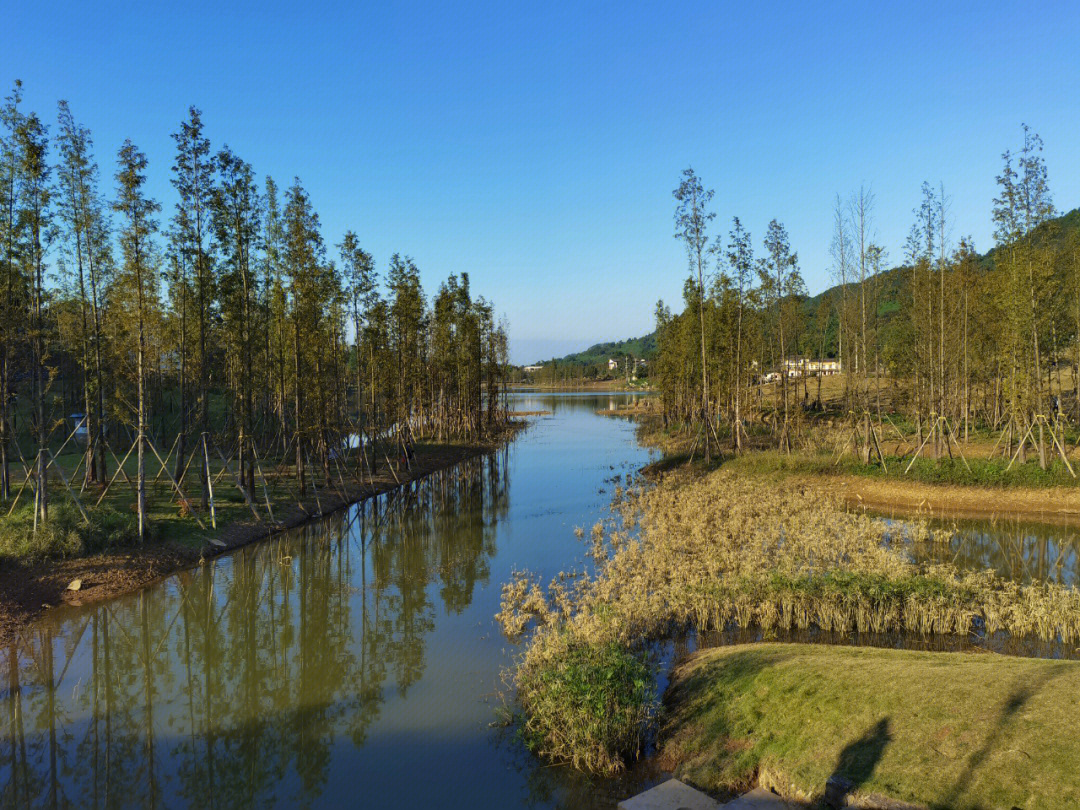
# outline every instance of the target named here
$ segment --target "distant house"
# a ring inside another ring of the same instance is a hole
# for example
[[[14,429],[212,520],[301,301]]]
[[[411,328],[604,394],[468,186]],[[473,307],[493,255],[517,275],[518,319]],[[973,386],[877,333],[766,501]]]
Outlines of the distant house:
[[[808,376],[830,376],[841,373],[841,363],[837,360],[812,360],[804,358],[786,359],[783,364],[783,370],[789,378]]]
[[[523,367],[523,371],[527,373],[532,373],[540,371],[543,367],[543,365],[529,365]]]
[[[607,366],[609,371],[613,371],[618,370],[619,366],[619,362],[614,359],[609,359]]]

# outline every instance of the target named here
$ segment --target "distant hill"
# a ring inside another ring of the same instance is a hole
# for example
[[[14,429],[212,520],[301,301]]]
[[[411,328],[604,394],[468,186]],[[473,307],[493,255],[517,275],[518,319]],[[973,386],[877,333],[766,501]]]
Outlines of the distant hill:
[[[589,365],[605,362],[609,358],[619,358],[627,355],[650,360],[656,352],[656,334],[654,332],[637,338],[596,344],[583,351],[557,358],[558,363]],[[887,329],[893,317],[901,311],[901,304],[910,294],[910,266],[897,266],[881,273],[876,281],[881,287],[879,312],[883,328]],[[818,314],[824,311],[835,311],[835,305],[843,294],[843,285],[836,285],[803,301],[803,312],[808,333],[816,332],[815,325]],[[1074,232],[1080,232],[1080,207],[1041,225],[1037,236],[1056,245],[1062,243]],[[997,248],[993,248],[979,257],[987,268],[994,268]],[[826,355],[835,356],[836,347],[835,322],[827,343]],[[858,281],[847,285],[849,293],[854,294],[859,290]]]
[[[882,330],[888,330],[902,309],[901,303],[910,299],[911,293],[911,266],[901,265],[882,272],[875,281],[880,285],[879,309],[878,313]],[[1036,241],[1048,242],[1058,247],[1074,232],[1080,232],[1080,207],[1048,221],[1039,227],[1035,234]],[[816,318],[824,311],[835,312],[837,304],[843,293],[844,285],[837,285],[805,300],[802,304],[807,333],[816,333]],[[979,257],[981,264],[988,269],[995,268],[997,250],[995,246]],[[834,356],[837,350],[835,318],[826,343],[828,356]],[[856,295],[860,287],[858,281],[847,285],[849,294]]]
[[[639,359],[650,359],[654,356],[656,349],[656,336],[654,332],[644,336],[623,340],[595,344],[580,352],[569,354],[554,361],[560,364],[571,364],[590,365],[606,363],[608,359],[613,358],[621,361],[623,357],[628,356]]]

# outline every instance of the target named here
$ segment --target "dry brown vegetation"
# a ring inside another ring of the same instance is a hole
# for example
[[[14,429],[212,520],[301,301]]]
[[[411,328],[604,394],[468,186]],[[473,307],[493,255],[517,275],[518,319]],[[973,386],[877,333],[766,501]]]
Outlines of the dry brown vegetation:
[[[597,571],[593,576],[560,577],[545,590],[524,574],[504,588],[500,619],[509,635],[520,635],[534,620],[538,626],[517,670],[518,692],[535,734],[541,736],[546,720],[529,712],[542,704],[544,674],[559,664],[569,646],[619,644],[630,650],[683,629],[716,630],[731,626],[758,627],[765,631],[814,628],[837,632],[907,632],[925,636],[1007,632],[1016,637],[1080,642],[1080,592],[1053,583],[1016,584],[988,572],[963,572],[950,565],[916,565],[889,543],[889,526],[882,520],[847,510],[839,497],[799,483],[741,476],[722,469],[701,477],[685,470],[667,473],[656,486],[618,494],[618,521],[594,528],[591,541]],[[576,759],[601,764],[596,770],[617,769],[621,752],[595,741],[604,754]],[[575,759],[559,747],[538,745],[540,750],[558,759]],[[571,720],[561,716],[547,724],[553,734]]]

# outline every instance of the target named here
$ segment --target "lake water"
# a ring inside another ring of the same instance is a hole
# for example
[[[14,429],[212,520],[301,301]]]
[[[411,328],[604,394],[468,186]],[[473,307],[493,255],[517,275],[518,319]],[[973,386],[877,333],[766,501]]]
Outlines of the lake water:
[[[650,459],[636,443],[631,422],[594,415],[635,395],[515,394],[512,410],[550,410],[505,450],[430,477],[412,487],[221,558],[137,594],[89,607],[55,609],[0,655],[0,807],[338,807],[407,808],[612,807],[649,777],[594,781],[538,763],[508,731],[492,727],[506,687],[501,677],[516,652],[495,626],[501,586],[517,568],[548,576],[585,561],[584,546],[573,531],[606,515],[615,477],[631,474]]]
[[[501,587],[515,570],[528,569],[544,578],[585,563],[585,547],[573,534],[607,515],[613,487],[650,460],[637,444],[631,421],[595,415],[641,395],[516,393],[512,410],[549,411],[508,447],[336,515],[216,560],[134,595],[82,608],[56,608],[0,654],[0,807],[136,807],[609,808],[658,779],[648,764],[617,780],[592,779],[534,760],[510,731],[492,726],[507,688],[501,676],[517,653],[495,626]],[[994,567],[1017,580],[1037,576],[1074,583],[1077,572],[1075,531],[1008,524],[958,526],[950,541],[913,546],[916,556]],[[811,634],[805,640],[914,646],[905,640],[832,638]],[[751,630],[700,639],[704,645],[759,638]],[[663,645],[665,659],[698,645],[692,636]],[[956,639],[927,643],[933,648],[955,649]]]

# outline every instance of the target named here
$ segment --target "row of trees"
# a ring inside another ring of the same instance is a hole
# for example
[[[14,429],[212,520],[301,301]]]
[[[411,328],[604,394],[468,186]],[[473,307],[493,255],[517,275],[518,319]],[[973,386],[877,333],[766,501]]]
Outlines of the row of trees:
[[[658,307],[659,348],[654,377],[660,381],[667,419],[702,426],[705,454],[719,442],[717,426],[730,425],[733,448],[742,449],[749,422],[768,422],[779,446],[787,447],[805,409],[821,405],[821,380],[787,376],[788,365],[800,358],[836,358],[842,367],[842,410],[866,462],[881,454],[877,432],[892,412],[910,418],[918,448],[932,441],[939,454],[967,440],[976,427],[998,432],[998,449],[1012,459],[1035,451],[1044,467],[1055,453],[1065,457],[1063,426],[1067,419],[1080,425],[1080,223],[1075,215],[1055,219],[1040,138],[1026,127],[1019,152],[1005,152],[993,209],[996,246],[984,256],[977,253],[970,236],[953,241],[949,199],[943,189],[924,182],[900,268],[887,269],[888,253],[874,238],[874,195],[868,187],[836,202],[831,251],[836,289],[810,301],[783,226],[774,219],[763,242],[764,255],[755,260],[751,238],[736,217],[726,239],[710,234],[712,194],[689,169],[676,192],[676,235],[687,247],[691,271],[684,290],[685,310],[677,316],[661,303]],[[780,373],[774,397],[766,391],[771,371]]]
[[[722,413],[731,430],[734,448],[742,450],[746,423],[762,412],[761,370],[778,366],[806,340],[799,305],[806,289],[785,227],[777,219],[770,222],[763,244],[764,256],[755,259],[751,236],[736,217],[726,241],[721,237],[713,239],[709,232],[715,213],[709,209],[714,192],[706,189],[693,170],[687,169],[677,190],[676,235],[686,246],[691,272],[684,287],[685,312],[675,316],[662,301],[657,304],[657,354],[652,374],[662,390],[665,420],[702,425],[703,451],[707,461],[718,444],[717,419]],[[771,414],[778,439],[784,446],[790,445],[795,389],[782,374]]]
[[[177,148],[170,176],[177,200],[168,218],[147,191],[147,157],[129,140],[117,152],[114,188],[104,189],[89,130],[77,123],[67,104],[60,101],[55,135],[36,113],[22,111],[19,81],[0,112],[0,501],[11,501],[21,490],[15,462],[24,465],[23,485],[32,486],[36,520],[48,519],[50,473],[64,477],[52,455],[76,427],[64,418],[71,409],[83,413],[86,439],[81,488],[106,485],[113,454],[133,447],[140,535],[146,518],[146,454],[157,456],[171,444],[169,471],[178,492],[185,476],[198,475],[203,510],[211,496],[210,461],[216,447],[232,447],[247,494],[255,493],[257,459],[268,454],[289,458],[302,494],[311,458],[329,475],[331,461],[353,433],[375,440],[411,442],[417,435],[478,440],[505,418],[506,330],[484,298],[473,295],[467,275],[449,277],[429,303],[413,260],[394,254],[384,278],[351,230],[329,251],[312,201],[298,178],[283,192],[270,176],[260,183],[252,166],[226,146],[214,151],[194,106],[173,136]],[[362,461],[369,471],[376,463],[365,441]]]

